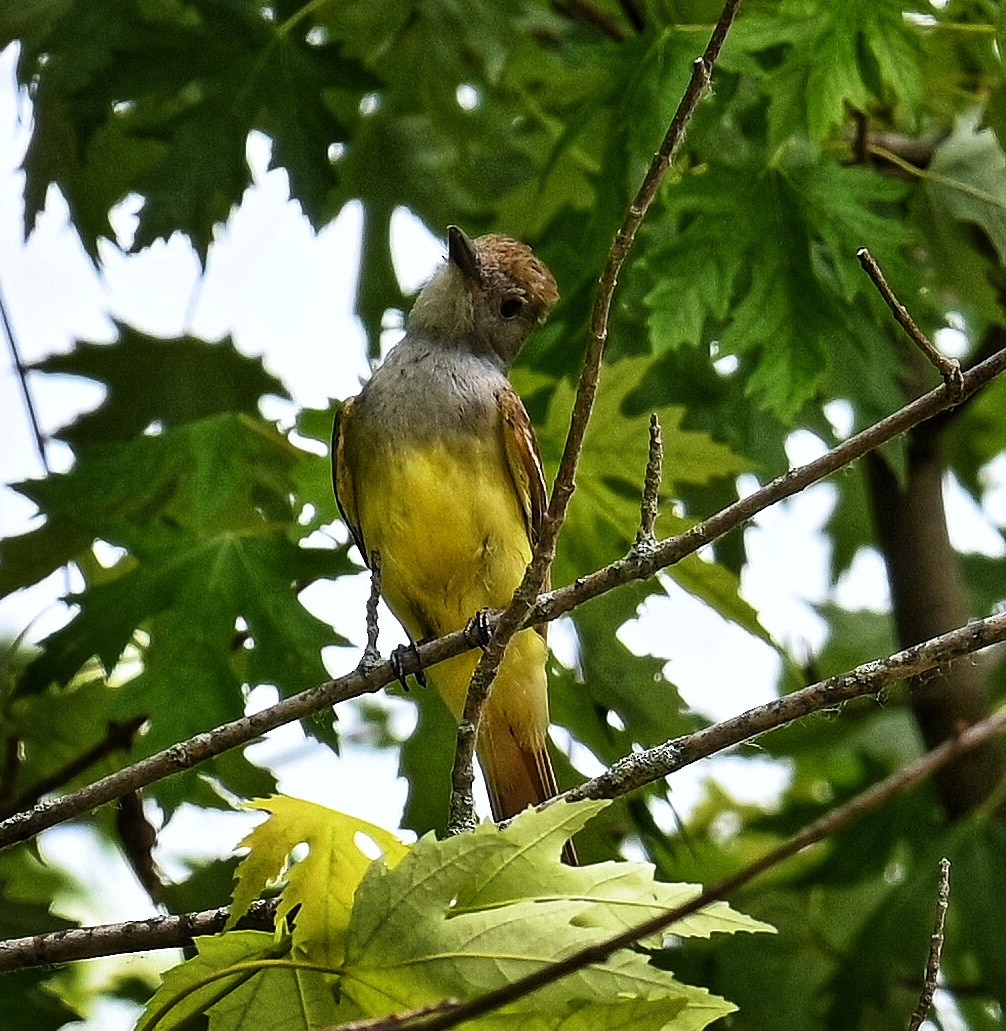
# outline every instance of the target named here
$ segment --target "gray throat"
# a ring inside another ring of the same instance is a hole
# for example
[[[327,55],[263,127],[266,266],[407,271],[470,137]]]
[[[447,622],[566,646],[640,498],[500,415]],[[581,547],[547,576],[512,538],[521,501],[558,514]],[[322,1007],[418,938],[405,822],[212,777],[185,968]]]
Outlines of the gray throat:
[[[409,331],[400,343],[396,345],[362,390],[358,400],[358,412],[373,434],[391,440],[429,439],[461,434],[482,436],[493,431],[498,417],[497,390],[510,386],[506,377],[487,357]]]

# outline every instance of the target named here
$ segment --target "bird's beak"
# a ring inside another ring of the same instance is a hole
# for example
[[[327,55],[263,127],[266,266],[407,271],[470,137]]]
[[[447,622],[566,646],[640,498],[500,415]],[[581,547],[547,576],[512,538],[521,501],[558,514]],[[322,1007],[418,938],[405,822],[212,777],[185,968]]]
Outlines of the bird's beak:
[[[452,225],[448,227],[448,259],[461,271],[465,278],[471,282],[477,282],[480,278],[474,243],[459,227]]]

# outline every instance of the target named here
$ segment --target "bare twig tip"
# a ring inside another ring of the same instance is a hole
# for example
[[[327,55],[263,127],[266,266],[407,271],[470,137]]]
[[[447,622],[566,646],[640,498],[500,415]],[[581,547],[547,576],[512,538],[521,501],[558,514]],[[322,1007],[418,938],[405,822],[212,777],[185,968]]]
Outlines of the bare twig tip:
[[[921,330],[903,304],[898,300],[875,259],[865,246],[856,251],[857,258],[899,324],[931,364],[935,367],[942,377],[952,404],[957,404],[963,399],[964,389],[963,375],[958,360],[944,356]]]
[[[649,450],[642,495],[640,527],[636,536],[636,548],[645,547],[655,543],[654,527],[659,508],[659,494],[662,477],[663,449],[661,427],[656,413],[651,413],[649,428]]]
[[[908,1031],[919,1031],[929,1012],[938,982],[942,950],[944,943],[944,927],[949,904],[950,886],[949,878],[951,865],[949,859],[945,857],[940,860],[936,913],[927,961],[923,986],[918,1003],[908,1025]]]

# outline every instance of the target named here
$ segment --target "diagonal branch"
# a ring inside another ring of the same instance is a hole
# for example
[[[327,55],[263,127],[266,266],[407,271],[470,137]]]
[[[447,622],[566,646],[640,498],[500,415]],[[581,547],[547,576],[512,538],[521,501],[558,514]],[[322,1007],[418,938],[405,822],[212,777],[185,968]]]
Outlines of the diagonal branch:
[[[14,798],[0,801],[0,819],[32,806],[43,796],[63,786],[116,751],[128,751],[132,748],[133,740],[137,732],[147,719],[143,714],[120,721],[110,721],[104,738],[96,744],[68,762]]]
[[[14,331],[4,293],[0,288],[0,320],[15,369],[37,453],[43,469],[47,475],[51,474],[46,445],[46,439],[43,433],[34,399],[27,380],[28,369],[24,362]]]
[[[0,848],[24,840],[41,831],[220,754],[253,741],[269,731],[355,697],[376,692],[403,674],[408,675],[473,648],[465,629],[408,650],[397,667],[387,659],[366,670],[359,670],[299,693],[268,708],[190,738],[63,797],[43,803],[0,822]],[[530,625],[551,621],[589,600],[626,583],[647,578],[749,521],[758,513],[844,467],[902,433],[955,404],[943,384],[897,412],[847,440],[806,465],[793,469],[679,536],[666,539],[644,553],[638,549],[567,586],[539,597],[526,620]],[[964,398],[971,395],[1006,369],[1006,348],[964,373]]]
[[[589,965],[602,962],[619,950],[633,945],[640,940],[665,930],[713,902],[726,898],[761,874],[815,844],[843,830],[894,797],[918,785],[942,766],[1000,733],[1006,725],[1005,706],[983,722],[972,726],[912,763],[811,823],[793,837],[757,860],[673,910],[636,925],[604,941],[588,947],[517,980],[465,1002],[446,1000],[440,1012],[431,1017],[429,1005],[418,1011],[400,1013],[341,1024],[327,1031],[412,1031],[443,1031],[512,1003]]]
[[[592,312],[587,349],[579,380],[566,441],[548,507],[534,551],[522,581],[509,605],[502,613],[472,677],[458,731],[448,826],[449,833],[472,827],[477,823],[471,791],[472,768],[481,714],[510,640],[528,621],[528,615],[548,577],[555,556],[556,544],[575,485],[575,473],[597,391],[603,354],[607,340],[610,311],[619,275],[643,220],[680,145],[695,110],[711,79],[712,73],[741,0],[727,0],[702,56],[695,61],[692,75],[662,141],[624,217],[608,253]]]
[[[1006,348],[965,372],[962,398],[943,384],[804,465],[790,470],[751,494],[733,503],[680,535],[666,539],[645,553],[633,553],[538,599],[527,620],[528,624],[551,621],[585,601],[598,597],[613,586],[637,579],[645,579],[704,547],[778,502],[794,495],[943,411],[958,404],[1006,370]]]
[[[685,736],[624,757],[598,776],[549,801],[618,797],[676,772],[693,763],[815,712],[830,708],[858,697],[876,695],[896,683],[1006,641],[1006,613],[999,613],[902,650],[886,658],[865,663],[848,672],[829,678]]]

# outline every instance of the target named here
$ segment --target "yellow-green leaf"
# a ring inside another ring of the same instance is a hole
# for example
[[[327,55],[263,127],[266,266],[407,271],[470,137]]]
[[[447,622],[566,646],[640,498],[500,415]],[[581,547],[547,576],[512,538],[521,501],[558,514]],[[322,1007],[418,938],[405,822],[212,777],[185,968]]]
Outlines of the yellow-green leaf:
[[[278,878],[287,865],[289,854],[301,843],[308,845],[308,855],[290,868],[277,916],[277,926],[299,905],[293,937],[295,947],[309,951],[315,961],[337,965],[342,959],[345,932],[349,922],[355,892],[373,859],[360,849],[360,836],[371,842],[382,853],[385,867],[394,867],[408,850],[393,834],[371,823],[309,802],[283,796],[249,802],[250,807],[268,812],[271,817],[254,829],[240,844],[250,850],[236,871],[236,883],[228,926],[233,926],[270,882]]]

